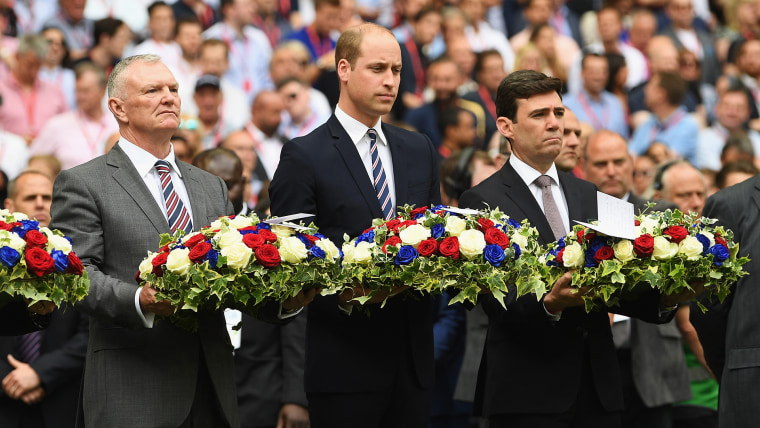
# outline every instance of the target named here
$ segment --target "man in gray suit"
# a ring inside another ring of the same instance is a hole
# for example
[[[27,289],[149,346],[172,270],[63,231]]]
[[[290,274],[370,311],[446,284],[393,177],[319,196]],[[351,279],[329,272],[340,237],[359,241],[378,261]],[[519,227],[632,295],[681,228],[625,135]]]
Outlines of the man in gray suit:
[[[165,301],[155,301],[156,290],[149,285],[138,287],[134,280],[138,265],[148,252],[157,250],[160,234],[182,229],[188,232],[208,224],[220,216],[233,214],[224,182],[219,178],[175,159],[170,137],[179,125],[180,102],[177,81],[157,55],[141,55],[125,59],[114,68],[108,82],[109,107],[119,124],[121,138],[110,152],[89,162],[61,173],[54,185],[51,227],[58,228],[73,239],[74,248],[86,267],[91,281],[89,295],[76,306],[92,316],[83,387],[83,423],[91,427],[238,427],[232,348],[222,312],[200,313],[198,333],[178,329],[166,320],[154,323],[154,317],[170,316],[175,309]],[[301,295],[279,305],[266,305],[258,316],[274,321],[309,301]]]
[[[612,328],[613,336],[619,359],[624,390],[625,410],[623,427],[671,427],[670,404],[691,398],[691,392],[686,363],[683,352],[681,334],[677,328],[675,319],[665,324],[652,324],[633,318],[616,316]],[[632,203],[636,213],[646,211],[647,201],[637,197],[630,192],[633,182],[633,161],[627,149],[627,142],[621,135],[608,130],[601,130],[592,135],[583,150],[582,165],[586,179],[596,185],[600,191]],[[657,211],[676,207],[672,204],[660,202],[651,209]]]

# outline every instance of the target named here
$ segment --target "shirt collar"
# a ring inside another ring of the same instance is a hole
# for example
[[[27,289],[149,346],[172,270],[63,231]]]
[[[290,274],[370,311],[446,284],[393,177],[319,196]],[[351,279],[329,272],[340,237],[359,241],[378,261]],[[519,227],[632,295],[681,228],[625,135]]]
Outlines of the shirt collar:
[[[122,136],[119,141],[119,145],[131,161],[137,170],[140,176],[144,177],[152,171],[155,167],[155,162],[161,160],[142,148],[127,140]],[[180,178],[183,176],[176,162],[176,158],[173,149],[173,145],[170,145],[170,153],[163,159],[170,164],[170,168],[176,172]]]
[[[349,115],[342,110],[336,105],[335,116],[348,134],[352,141],[355,145],[362,141],[363,138],[367,133],[370,128]],[[379,118],[373,128],[377,134],[377,140],[384,145],[387,145],[387,141],[384,135],[381,124],[381,119]]]
[[[544,174],[543,174],[521,160],[513,154],[513,155],[509,157],[509,162],[518,174],[528,186],[532,185],[539,176],[543,175],[547,175],[553,180],[555,184],[559,185],[558,173],[555,164],[553,163],[548,171]]]

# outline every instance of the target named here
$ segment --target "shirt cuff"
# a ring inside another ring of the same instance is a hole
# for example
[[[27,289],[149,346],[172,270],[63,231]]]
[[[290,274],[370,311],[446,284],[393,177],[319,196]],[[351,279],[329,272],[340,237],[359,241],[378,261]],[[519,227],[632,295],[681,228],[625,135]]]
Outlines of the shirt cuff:
[[[283,310],[282,304],[280,304],[279,307],[278,315],[278,319],[283,320],[293,317],[299,314],[303,309],[304,308],[299,308],[295,310],[291,311],[289,311]]]
[[[354,305],[347,305],[347,307],[345,307],[342,305],[338,304],[338,308],[341,312],[347,316],[349,316],[352,314],[353,306]]]
[[[138,287],[135,296],[135,306],[137,313],[142,321],[144,328],[152,328],[154,323],[155,314],[150,312],[146,313],[143,312],[140,306],[139,299],[141,291],[143,287]]]
[[[547,316],[553,321],[558,321],[561,319],[562,311],[559,312],[555,314],[551,313],[546,307],[543,301],[541,303],[544,310]]]

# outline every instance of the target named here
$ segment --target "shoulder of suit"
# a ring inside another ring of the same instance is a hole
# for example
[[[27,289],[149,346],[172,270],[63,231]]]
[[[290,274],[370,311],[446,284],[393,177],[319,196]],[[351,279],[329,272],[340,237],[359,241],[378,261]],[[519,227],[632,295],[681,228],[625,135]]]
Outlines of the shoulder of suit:
[[[597,190],[596,185],[588,181],[579,178],[571,174],[558,170],[558,175],[560,179],[573,186],[587,187],[591,190]]]

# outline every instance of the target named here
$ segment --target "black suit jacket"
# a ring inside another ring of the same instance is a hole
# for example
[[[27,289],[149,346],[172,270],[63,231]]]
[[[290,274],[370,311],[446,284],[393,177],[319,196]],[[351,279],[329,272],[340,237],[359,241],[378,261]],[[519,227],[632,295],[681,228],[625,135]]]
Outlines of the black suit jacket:
[[[397,374],[396,360],[409,357],[417,383],[424,387],[431,387],[433,380],[433,345],[431,305],[428,297],[406,298],[399,296],[389,299],[384,309],[371,304],[371,316],[355,309],[349,316],[339,310],[337,296],[317,296],[309,306],[307,322],[305,385],[306,392],[335,392],[374,391],[392,385]],[[314,221],[321,231],[338,246],[342,245],[344,233],[355,238],[371,225],[371,219],[384,217],[374,188],[354,144],[334,114],[326,123],[304,137],[294,139],[283,147],[280,162],[270,187],[271,213],[280,216],[300,212],[315,214]],[[383,123],[382,129],[389,143],[392,157],[397,205],[413,204],[418,207],[440,202],[437,154],[428,137]],[[359,361],[363,369],[356,369]]]
[[[608,411],[622,410],[623,402],[619,370],[607,312],[586,313],[583,307],[565,309],[557,323],[547,316],[542,302],[530,295],[514,300],[514,293],[508,293],[507,311],[490,295],[482,302],[490,319],[485,350],[479,373],[475,404],[484,416],[514,413],[558,413],[568,411],[578,396],[585,358],[590,365],[594,385],[602,405]],[[554,240],[550,225],[528,187],[508,161],[500,171],[464,193],[460,199],[460,206],[481,209],[487,206],[498,208],[518,222],[527,219],[539,231],[539,244],[544,245]],[[596,187],[592,184],[559,171],[559,178],[568,206],[570,220],[588,221],[597,217]],[[636,302],[626,304],[614,310],[623,314],[637,316],[653,321],[660,321],[657,296],[651,293]]]
[[[89,317],[69,307],[65,310],[57,309],[53,312],[49,327],[44,331],[40,346],[40,357],[30,365],[39,376],[46,394],[41,402],[30,407],[19,400],[13,400],[4,395],[0,396],[0,427],[18,427],[23,414],[28,411],[41,412],[47,427],[74,427],[76,419],[77,401],[87,348]],[[5,378],[13,369],[7,361],[6,355],[15,353],[16,337],[0,337],[0,379]]]
[[[39,330],[46,327],[51,319],[49,314],[44,316],[31,313],[26,302],[19,298],[14,298],[4,293],[0,293],[0,336],[9,336],[20,335]]]

